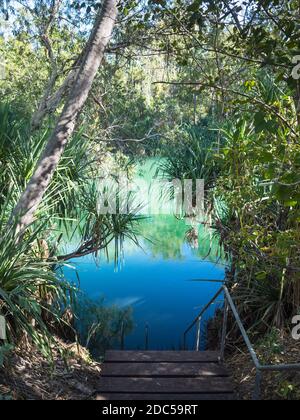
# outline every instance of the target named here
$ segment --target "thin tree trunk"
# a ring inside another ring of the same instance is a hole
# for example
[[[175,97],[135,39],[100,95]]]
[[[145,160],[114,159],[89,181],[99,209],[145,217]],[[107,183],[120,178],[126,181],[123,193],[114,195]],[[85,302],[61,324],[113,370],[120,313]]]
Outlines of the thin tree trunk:
[[[74,131],[77,119],[86,101],[98,69],[102,61],[106,47],[110,40],[117,16],[117,0],[104,0],[104,3],[97,16],[80,69],[72,87],[68,98],[62,113],[57,122],[56,126],[38,163],[34,173],[13,212],[12,216],[17,224],[17,232],[19,235],[31,224],[34,219],[34,215],[39,206],[48,187],[69,139]]]
[[[40,102],[39,106],[32,116],[31,125],[33,130],[36,130],[40,128],[45,117],[54,113],[58,107],[62,100],[67,94],[70,90],[76,79],[80,70],[80,60],[70,72],[58,90],[50,95],[49,92],[54,86],[56,80],[52,76],[52,80],[50,80],[44,95]]]

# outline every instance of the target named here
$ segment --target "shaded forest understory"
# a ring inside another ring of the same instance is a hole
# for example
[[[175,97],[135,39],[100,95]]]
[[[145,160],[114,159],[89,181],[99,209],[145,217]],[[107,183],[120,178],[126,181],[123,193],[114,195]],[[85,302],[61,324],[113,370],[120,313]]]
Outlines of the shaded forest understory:
[[[138,245],[140,215],[137,208],[125,214],[99,214],[99,200],[108,190],[99,188],[100,180],[115,179],[121,172],[133,179],[138,161],[146,157],[162,157],[161,174],[167,180],[205,179],[205,220],[200,222],[213,229],[228,264],[227,280],[242,319],[263,360],[274,363],[299,362],[299,331],[294,329],[300,313],[300,51],[300,12],[298,0],[248,0],[244,1],[172,0],[119,1],[41,0],[26,1],[0,1],[0,326],[0,397],[20,399],[63,399],[92,398],[94,381],[101,368],[85,354],[78,358],[70,355],[63,341],[76,342],[89,350],[97,345],[99,357],[118,340],[121,327],[127,335],[132,329],[131,311],[89,303],[90,322],[86,322],[84,332],[78,328],[84,299],[64,275],[64,266],[72,260],[91,254],[97,260],[114,244],[116,265],[122,256],[122,245],[125,239]],[[247,362],[237,329],[232,321],[228,349],[229,363],[234,369],[240,396],[248,397],[252,368]],[[295,373],[267,378],[264,398],[299,399],[299,377]],[[74,237],[78,238],[78,247],[67,251],[65,245]],[[35,357],[30,361],[22,355],[26,346],[32,350]],[[47,366],[48,381],[38,372]],[[118,188],[119,203],[124,198]],[[63,364],[65,358],[71,373]]]
[[[30,355],[26,357],[24,349],[20,348],[14,355],[5,369],[1,371],[0,383],[1,399],[8,400],[83,400],[95,398],[98,383],[101,372],[101,365],[91,360],[90,356],[86,350],[75,344],[71,345],[67,345],[58,339],[59,344],[65,351],[64,357],[55,351],[53,355],[54,359],[52,364],[37,351],[33,349]]]

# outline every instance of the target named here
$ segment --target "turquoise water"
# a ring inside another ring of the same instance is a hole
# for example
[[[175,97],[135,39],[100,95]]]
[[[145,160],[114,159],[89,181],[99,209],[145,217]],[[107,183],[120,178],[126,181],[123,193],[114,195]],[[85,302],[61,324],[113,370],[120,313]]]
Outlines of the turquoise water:
[[[125,342],[126,349],[140,349],[145,347],[145,326],[149,325],[149,349],[172,349],[182,347],[182,336],[185,329],[207,303],[220,287],[219,283],[207,280],[224,280],[225,266],[220,259],[218,246],[212,232],[199,226],[199,236],[198,243],[189,243],[186,237],[186,232],[192,227],[184,220],[179,220],[171,215],[168,216],[154,216],[140,222],[140,247],[130,242],[124,242],[124,263],[116,270],[114,261],[108,261],[104,258],[97,264],[92,255],[73,262],[73,266],[76,267],[80,280],[80,288],[91,299],[104,298],[104,305],[114,305],[120,308],[132,307],[134,328],[131,334],[126,337]],[[74,270],[67,268],[66,273],[68,278],[75,281],[77,276]],[[213,307],[206,313],[206,318],[211,317],[217,307]],[[191,334],[189,345],[193,345],[195,336]]]

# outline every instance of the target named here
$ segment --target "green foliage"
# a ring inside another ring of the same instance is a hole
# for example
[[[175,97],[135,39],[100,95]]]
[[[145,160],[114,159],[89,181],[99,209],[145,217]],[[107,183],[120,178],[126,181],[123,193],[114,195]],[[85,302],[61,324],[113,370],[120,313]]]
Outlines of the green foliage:
[[[122,195],[116,183],[111,183],[109,187],[107,183],[103,186],[97,180],[91,180],[86,182],[77,197],[76,206],[73,206],[73,210],[76,215],[76,222],[67,221],[66,227],[69,236],[79,238],[81,245],[78,250],[68,256],[68,259],[75,258],[89,254],[93,254],[96,258],[102,250],[108,255],[109,244],[114,243],[114,260],[117,265],[122,257],[124,239],[127,239],[138,245],[139,221],[144,218],[138,215],[139,207],[130,209],[126,214],[122,214],[123,202],[128,199]],[[108,195],[111,197],[111,202],[116,202],[116,208],[110,209],[107,213],[101,210],[99,206],[101,202],[105,204]]]
[[[281,340],[280,339],[280,334],[281,334],[280,330],[279,330],[275,328],[271,329],[269,333],[264,336],[263,340],[259,340],[257,344],[259,351],[261,351],[265,354],[269,353],[269,357],[270,357],[282,354],[284,351]],[[266,363],[268,363],[268,360],[266,360]]]
[[[22,241],[16,242],[14,227],[1,224],[0,255],[0,313],[6,318],[8,342],[18,344],[19,340],[27,336],[32,340],[47,357],[51,357],[51,350],[52,338],[46,320],[50,318],[53,322],[60,323],[60,304],[67,301],[68,296],[72,293],[72,289],[64,280],[59,278],[53,270],[51,263],[46,262],[42,257],[42,252],[39,247],[39,241],[43,226],[33,229]]]
[[[40,156],[46,144],[50,133],[50,129],[43,129],[39,132],[32,134],[30,130],[30,122],[27,116],[18,109],[20,109],[16,104],[0,103],[0,165],[1,191],[4,198],[10,191],[10,198],[16,201],[17,197],[23,190],[32,176]],[[68,145],[58,167],[43,203],[44,209],[48,216],[52,215],[64,217],[69,210],[69,217],[72,216],[72,209],[76,195],[81,186],[92,171],[90,160],[88,157],[88,144],[82,138],[82,130],[73,136]]]
[[[39,50],[35,50],[28,40],[28,35],[24,34],[17,39],[13,38],[6,42],[0,35],[0,53],[1,61],[5,59],[5,70],[6,76],[4,80],[0,80],[0,93],[2,102],[4,97],[7,102],[19,104],[28,116],[33,111],[37,100],[42,94],[44,85],[44,81],[47,77],[47,65],[44,58],[44,54]]]
[[[299,80],[292,77],[293,57],[299,54],[299,1],[253,0],[247,2],[202,0],[182,1],[149,0],[144,2],[129,0],[120,3],[120,21],[111,46],[111,50],[95,83],[89,103],[81,117],[78,133],[71,139],[38,215],[48,217],[47,231],[39,231],[38,236],[53,235],[55,244],[59,235],[53,229],[54,223],[67,226],[80,235],[81,252],[97,252],[115,240],[117,258],[120,253],[120,244],[126,236],[137,244],[137,216],[104,216],[97,213],[97,186],[86,179],[100,177],[103,163],[109,152],[121,151],[135,156],[145,153],[165,156],[160,169],[168,179],[204,179],[214,223],[227,256],[231,260],[236,283],[236,294],[240,308],[249,326],[280,327],[300,308],[299,290],[300,156],[299,142],[300,106]],[[87,35],[98,4],[90,1],[63,2],[47,33],[52,48],[53,58],[41,35],[51,15],[51,1],[32,1],[32,9],[17,8],[11,3],[5,12],[8,27],[5,39],[0,36],[0,55],[6,59],[8,78],[0,83],[0,94],[12,105],[0,105],[0,180],[1,230],[6,241],[3,245],[3,277],[9,266],[8,262],[17,252],[21,261],[29,259],[34,268],[35,257],[31,257],[32,240],[28,237],[20,249],[16,250],[5,228],[13,204],[30,178],[48,138],[54,119],[49,118],[47,128],[35,133],[31,133],[30,118],[45,90],[54,66],[57,72],[50,94],[58,87],[76,60]],[[26,317],[39,316],[38,305],[29,293]],[[13,273],[19,269],[28,282],[28,276],[18,265],[11,267]],[[52,274],[44,266],[42,271],[52,278]],[[73,25],[80,19],[79,29]]]
[[[286,195],[282,195],[280,186],[286,172],[296,171],[293,156],[299,147],[297,143],[287,141],[290,134],[279,125],[275,132],[265,127],[257,131],[257,117],[248,115],[247,120],[242,120],[223,131],[226,141],[217,158],[221,168],[221,174],[217,183],[215,194],[225,207],[225,211],[215,209],[215,223],[221,235],[221,241],[232,257],[237,270],[236,280],[239,284],[236,294],[242,312],[253,314],[253,322],[263,323],[264,325],[282,327],[300,305],[297,292],[298,282],[295,268],[299,266],[299,256],[296,251],[299,238],[299,227],[298,223],[299,207],[296,197],[299,192],[298,186],[286,184]],[[294,197],[295,202],[286,202]]]
[[[119,260],[122,250],[122,244],[125,237],[137,243],[137,223],[139,219],[134,212],[127,215],[102,215],[98,212],[99,190],[97,182],[90,179],[95,174],[97,158],[96,150],[93,157],[88,142],[83,141],[82,134],[83,128],[71,139],[61,160],[38,215],[38,219],[21,241],[16,242],[14,226],[8,223],[13,204],[29,180],[32,174],[49,135],[49,129],[31,134],[28,118],[12,105],[2,104],[0,108],[0,153],[1,158],[0,175],[1,182],[0,231],[0,313],[6,317],[9,343],[18,344],[26,335],[46,356],[51,357],[52,336],[49,326],[61,324],[62,308],[69,303],[74,291],[53,267],[58,250],[57,245],[61,236],[59,226],[64,226],[77,235],[80,245],[80,252],[75,254],[79,256],[91,253],[98,254],[99,250],[105,250],[111,242],[115,241],[115,260]],[[52,229],[55,222],[57,229]]]
[[[278,396],[285,400],[299,400],[299,390],[297,386],[294,383],[287,380],[283,381],[282,381],[279,386],[277,392]]]
[[[176,179],[182,180],[187,179],[197,180],[204,179],[205,183],[205,189],[208,190],[214,187],[217,178],[219,173],[219,169],[213,158],[218,146],[216,135],[206,127],[195,127],[185,126],[177,133],[177,138],[173,140],[173,146],[171,149],[169,144],[164,148],[163,153],[164,159],[160,167],[163,176],[166,176],[170,181]]]

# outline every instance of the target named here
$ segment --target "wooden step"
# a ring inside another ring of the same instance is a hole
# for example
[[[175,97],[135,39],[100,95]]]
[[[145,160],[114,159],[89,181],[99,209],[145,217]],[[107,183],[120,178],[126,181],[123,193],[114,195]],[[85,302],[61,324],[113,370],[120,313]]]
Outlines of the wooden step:
[[[180,363],[161,362],[157,363],[151,362],[146,363],[142,362],[137,363],[133,362],[128,363],[112,362],[108,362],[103,365],[101,374],[102,376],[121,377],[192,377],[207,376],[228,377],[228,372],[224,367],[215,363],[206,363],[192,362],[188,363],[184,362]]]
[[[121,393],[125,391],[128,393],[138,393],[177,394],[185,393],[186,394],[205,394],[216,393],[220,394],[233,393],[233,389],[232,384],[229,378],[219,377],[173,378],[156,378],[112,377],[102,377],[99,386],[99,393]]]
[[[102,401],[120,401],[124,400],[129,401],[137,401],[141,400],[150,401],[175,401],[179,400],[186,401],[230,401],[234,399],[234,394],[181,394],[159,394],[151,393],[145,394],[107,393],[99,393],[96,398],[97,400]]]
[[[219,352],[167,351],[107,351],[102,368],[102,373],[99,383],[97,399],[102,400],[186,400],[200,401],[205,400],[234,400],[234,390],[232,382],[225,367],[219,363]]]
[[[125,363],[133,362],[137,363],[141,362],[145,363],[152,362],[166,362],[164,363],[173,362],[180,362],[191,363],[195,362],[206,363],[218,363],[219,359],[219,352],[207,352],[185,351],[107,351],[105,357],[105,362],[127,362]]]

